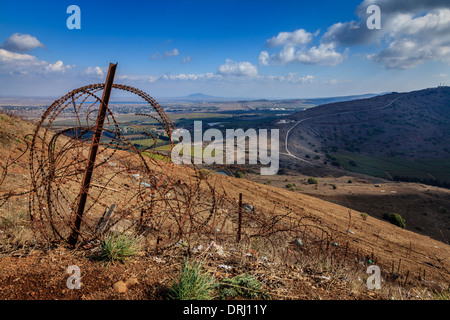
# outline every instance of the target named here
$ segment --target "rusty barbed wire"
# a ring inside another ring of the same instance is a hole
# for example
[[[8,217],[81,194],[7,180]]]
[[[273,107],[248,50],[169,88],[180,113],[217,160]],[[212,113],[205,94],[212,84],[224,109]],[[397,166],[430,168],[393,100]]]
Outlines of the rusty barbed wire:
[[[201,238],[234,237],[238,205],[235,199],[227,194],[225,190],[210,182],[195,165],[174,165],[167,154],[159,152],[152,147],[139,148],[122,132],[125,127],[133,127],[156,142],[157,138],[153,130],[140,125],[119,122],[108,107],[99,152],[100,159],[95,163],[92,187],[89,192],[85,215],[82,220],[80,234],[83,245],[101,237],[99,224],[103,223],[101,232],[116,231],[121,232],[136,231],[147,237],[148,246],[164,249],[179,243],[193,241]],[[98,93],[104,88],[104,84],[93,84],[74,90],[54,102],[46,111],[37,125],[30,147],[29,163],[32,188],[29,203],[30,215],[36,231],[47,241],[67,241],[69,234],[74,230],[73,217],[80,194],[80,187],[88,154],[89,144],[96,121],[95,115],[101,103]],[[175,127],[159,104],[145,92],[129,86],[114,84],[113,89],[126,91],[139,96],[150,105],[156,113],[135,115],[151,118],[168,137],[171,149],[174,145],[172,137]],[[263,214],[253,218],[247,229],[247,237],[268,237],[274,234],[292,231],[292,227],[283,222],[285,217],[269,217]],[[107,211],[111,211],[108,221],[104,221]]]
[[[24,183],[20,183],[19,185],[10,183],[7,179],[10,167],[16,166],[21,158],[28,152],[30,146],[28,142],[30,135],[27,135],[23,137],[13,133],[2,130],[0,130],[0,140],[10,144],[18,144],[10,149],[7,155],[0,157],[0,209],[11,197],[22,196],[31,192],[25,188],[28,186]]]

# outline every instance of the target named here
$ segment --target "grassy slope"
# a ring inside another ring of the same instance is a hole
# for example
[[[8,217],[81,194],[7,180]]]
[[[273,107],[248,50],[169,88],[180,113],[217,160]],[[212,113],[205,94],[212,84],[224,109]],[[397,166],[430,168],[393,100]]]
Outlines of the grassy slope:
[[[442,181],[450,181],[450,159],[419,159],[413,160],[390,157],[372,156],[363,155],[355,153],[340,153],[334,155],[345,169],[351,171],[383,178],[388,179],[394,176],[411,177],[421,179],[427,179],[431,178],[430,175]],[[350,165],[351,160],[357,165]]]

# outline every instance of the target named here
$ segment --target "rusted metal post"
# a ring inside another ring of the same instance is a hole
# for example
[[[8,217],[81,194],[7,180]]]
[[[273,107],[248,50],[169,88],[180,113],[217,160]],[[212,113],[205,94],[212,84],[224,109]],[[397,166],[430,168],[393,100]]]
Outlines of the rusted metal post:
[[[242,193],[239,193],[239,202],[238,219],[238,227],[237,238],[237,242],[240,242],[241,238],[241,233],[242,215]]]
[[[80,231],[81,222],[85,207],[89,189],[94,167],[97,153],[102,133],[108,105],[113,84],[117,64],[110,63],[102,98],[96,123],[94,134],[92,138],[88,161],[80,193],[80,197],[74,222],[73,223],[74,228],[68,239],[68,244],[73,247],[76,245]]]

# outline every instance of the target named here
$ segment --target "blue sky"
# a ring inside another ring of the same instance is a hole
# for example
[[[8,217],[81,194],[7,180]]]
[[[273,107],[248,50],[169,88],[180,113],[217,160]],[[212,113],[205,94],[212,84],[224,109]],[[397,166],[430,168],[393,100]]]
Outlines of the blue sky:
[[[446,0],[429,0],[263,1],[242,0],[238,1],[198,0],[182,1],[45,1],[1,2],[0,7],[0,96],[60,96],[75,88],[91,83],[103,82],[108,62],[119,62],[116,82],[135,86],[157,97],[182,96],[197,92],[224,97],[273,98],[302,98],[396,91],[407,91],[449,83],[450,65],[450,3]],[[66,22],[70,15],[65,11],[69,5],[78,5],[81,10],[81,29],[68,30]],[[366,12],[367,7],[374,4],[381,9],[381,30],[367,29],[366,21],[371,15]]]

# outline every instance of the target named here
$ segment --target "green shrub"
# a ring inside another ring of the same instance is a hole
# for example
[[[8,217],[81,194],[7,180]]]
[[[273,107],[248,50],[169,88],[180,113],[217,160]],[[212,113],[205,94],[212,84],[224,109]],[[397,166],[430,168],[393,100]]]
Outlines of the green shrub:
[[[236,298],[238,297],[254,299],[261,298],[267,298],[268,294],[262,290],[261,284],[254,276],[246,274],[242,274],[232,278],[226,278],[221,282],[220,287],[220,295],[222,299],[229,298]]]
[[[308,184],[316,184],[316,185],[318,184],[318,180],[315,178],[312,177],[308,179]]]
[[[295,190],[296,189],[296,185],[291,183],[290,183],[286,185],[286,188],[290,190]]]
[[[361,213],[361,216],[363,220],[366,220],[368,216],[368,214],[366,213]]]
[[[384,218],[393,224],[398,226],[404,229],[406,226],[405,220],[399,214],[395,213],[387,213],[383,215]]]
[[[133,235],[124,233],[110,233],[102,240],[99,254],[100,260],[104,260],[108,264],[112,262],[117,261],[124,263],[131,257],[137,255],[140,250],[140,247],[138,242],[138,238]]]
[[[215,291],[217,284],[213,276],[202,270],[202,264],[200,263],[192,262],[186,259],[183,265],[178,279],[174,282],[169,290],[168,298],[174,300],[212,300],[215,296]]]
[[[235,175],[235,177],[239,178],[243,178],[244,177],[244,173],[241,171],[237,171]]]

